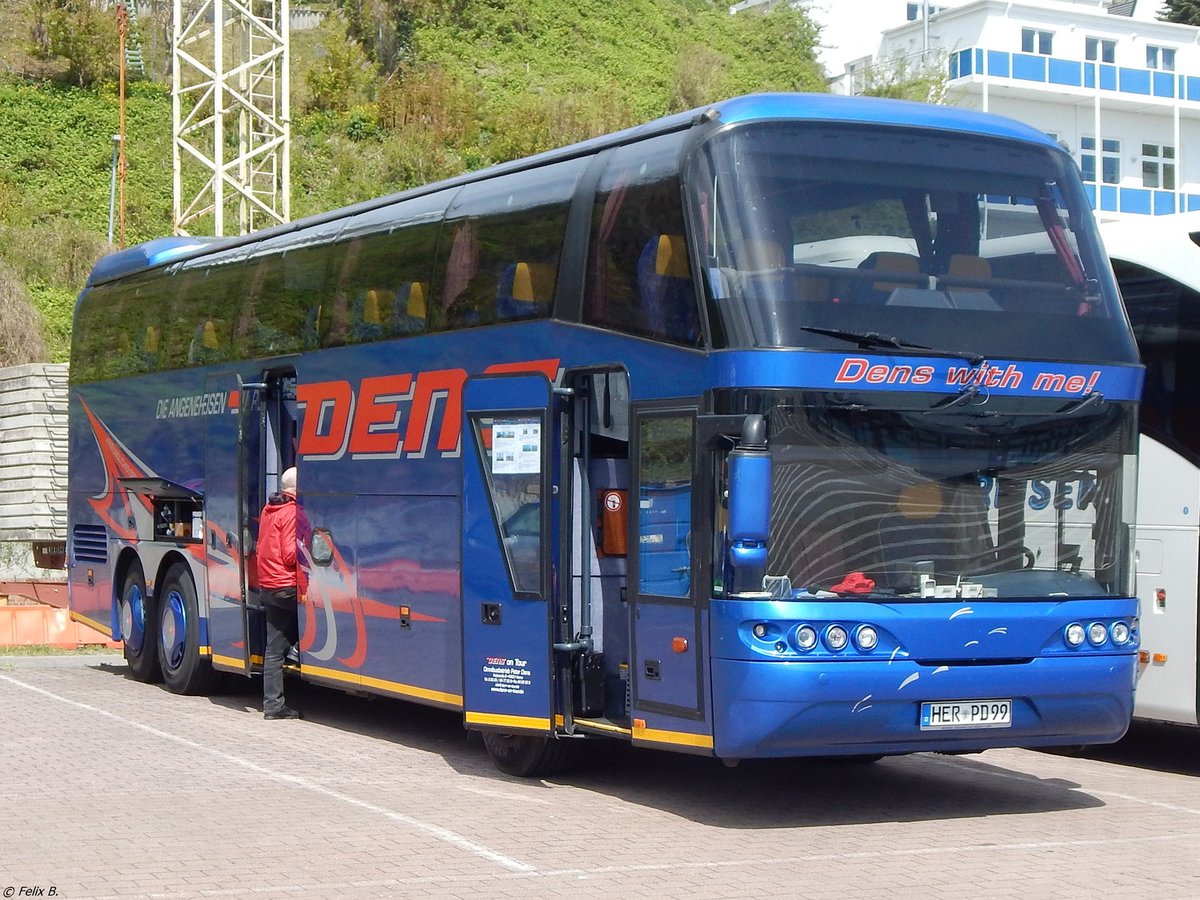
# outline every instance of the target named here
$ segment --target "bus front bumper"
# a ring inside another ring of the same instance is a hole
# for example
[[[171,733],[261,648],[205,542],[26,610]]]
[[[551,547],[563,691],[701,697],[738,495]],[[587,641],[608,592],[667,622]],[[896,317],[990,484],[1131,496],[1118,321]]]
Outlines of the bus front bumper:
[[[1135,656],[1131,654],[1037,659],[1023,664],[926,667],[909,661],[867,663],[713,660],[714,755],[727,759],[826,755],[884,755],[925,751],[968,752],[997,747],[1024,747],[1110,743],[1120,738],[1128,727],[1132,709]],[[921,727],[922,703],[976,700],[1011,700],[1011,723],[1005,726]]]

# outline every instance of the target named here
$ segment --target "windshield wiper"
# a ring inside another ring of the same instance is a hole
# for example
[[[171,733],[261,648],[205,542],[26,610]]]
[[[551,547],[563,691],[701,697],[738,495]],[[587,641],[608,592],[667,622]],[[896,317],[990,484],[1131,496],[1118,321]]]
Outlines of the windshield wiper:
[[[860,349],[886,348],[901,350],[913,350],[922,351],[925,355],[966,360],[972,365],[980,365],[986,358],[982,355],[968,351],[944,350],[906,341],[894,336],[883,335],[876,332],[857,332],[848,330],[806,326],[799,326],[803,331],[832,337],[856,343]]]

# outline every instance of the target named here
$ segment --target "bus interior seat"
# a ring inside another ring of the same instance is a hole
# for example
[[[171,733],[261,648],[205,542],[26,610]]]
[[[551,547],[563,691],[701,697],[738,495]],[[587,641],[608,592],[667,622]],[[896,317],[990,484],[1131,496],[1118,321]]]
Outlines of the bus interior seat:
[[[791,262],[787,257],[787,252],[784,247],[775,241],[760,239],[744,239],[739,243],[737,252],[738,268],[743,271],[750,270],[779,269],[790,266]]]
[[[388,302],[391,293],[370,288],[363,294],[355,298],[352,314],[353,322],[349,339],[355,343],[377,340],[384,336],[384,328],[380,310],[381,301]]]
[[[794,278],[789,296],[802,301],[826,301],[830,297],[832,285],[832,279],[809,275],[799,275]]]
[[[219,361],[220,356],[221,342],[217,334],[216,325],[212,319],[208,319],[198,324],[193,338],[189,346],[188,358],[190,363],[205,363]]]
[[[902,286],[894,289],[889,295],[885,305],[921,308],[952,308],[953,304],[947,295],[941,291],[918,287]]]
[[[685,238],[681,235],[661,234],[648,241],[639,257],[637,265],[637,283],[646,325],[653,334],[665,336],[692,345],[697,344],[700,334],[699,320]]]
[[[310,306],[306,314],[304,329],[304,346],[308,348],[315,348],[320,345],[322,317],[322,305],[318,303]]]
[[[404,335],[424,332],[426,325],[426,299],[427,287],[423,282],[403,282],[396,292],[396,300],[392,312],[392,333],[396,335]]]
[[[883,276],[892,275],[917,276],[921,270],[919,258],[911,254],[889,251],[878,251],[870,254],[859,264],[858,269],[874,276],[861,279],[858,283],[854,298],[859,302],[882,304],[888,302],[894,292],[900,289],[908,289],[916,287],[915,279],[894,280]]]
[[[988,311],[999,311],[1001,308],[983,285],[949,285],[948,294],[954,307],[961,309]],[[947,272],[948,278],[965,278],[987,280],[992,278],[992,268],[987,259],[971,254],[953,254],[950,259]]]
[[[760,295],[789,300],[812,301],[827,301],[831,295],[832,279],[815,275],[797,274],[793,269],[793,261],[786,246],[771,240],[747,239],[740,243],[736,259],[740,262],[737,272],[744,284],[743,292],[749,296]]]
[[[553,295],[556,273],[553,264],[519,262],[507,266],[502,273],[497,286],[496,309],[497,319],[508,320],[535,317],[549,308]]]

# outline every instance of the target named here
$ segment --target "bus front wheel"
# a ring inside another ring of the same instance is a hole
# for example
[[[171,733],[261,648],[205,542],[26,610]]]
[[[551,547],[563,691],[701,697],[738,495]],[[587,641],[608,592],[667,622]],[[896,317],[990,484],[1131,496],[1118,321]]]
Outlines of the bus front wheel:
[[[118,617],[123,645],[123,654],[133,678],[144,683],[158,682],[163,678],[153,633],[155,608],[152,600],[148,597],[143,571],[140,563],[135,560],[131,565],[125,577],[118,608]]]
[[[196,591],[190,571],[184,564],[177,564],[169,570],[158,593],[159,634],[158,649],[163,678],[169,690],[178,694],[202,694],[208,692],[215,686],[216,674],[212,668],[210,660],[201,655],[199,643],[200,629]]]
[[[521,777],[538,777],[561,771],[570,761],[570,741],[557,739],[547,736],[510,734],[487,731],[481,733],[486,751],[498,769],[506,774]]]

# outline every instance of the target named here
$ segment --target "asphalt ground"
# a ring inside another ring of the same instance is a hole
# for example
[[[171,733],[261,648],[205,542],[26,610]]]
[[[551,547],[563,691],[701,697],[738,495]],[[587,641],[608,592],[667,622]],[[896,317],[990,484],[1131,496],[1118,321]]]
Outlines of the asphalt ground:
[[[759,761],[729,769],[710,759],[634,749],[615,742],[590,744],[573,771],[548,780],[518,780],[495,771],[478,741],[467,741],[458,715],[390,700],[358,697],[289,680],[287,701],[305,711],[304,721],[263,721],[256,682],[239,680],[216,697],[180,697],[132,680],[119,656],[0,658],[0,897],[132,898],[637,897],[964,898],[1200,898],[1200,729],[1138,724],[1122,743],[1073,755],[1001,749],[971,756],[911,755],[864,765],[815,761]]]

